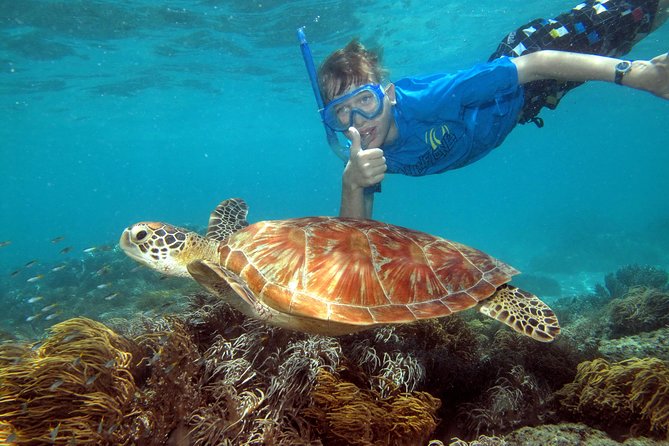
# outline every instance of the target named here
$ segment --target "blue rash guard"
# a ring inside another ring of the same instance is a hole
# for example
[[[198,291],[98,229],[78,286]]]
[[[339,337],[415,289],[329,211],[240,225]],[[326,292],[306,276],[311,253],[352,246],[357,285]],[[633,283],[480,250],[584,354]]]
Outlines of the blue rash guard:
[[[490,62],[479,64],[468,70],[452,74],[440,74],[402,79],[395,83],[397,103],[394,108],[394,118],[400,134],[395,142],[382,146],[386,160],[388,172],[416,176],[435,174],[465,166],[478,160],[500,145],[516,124],[524,101],[523,87],[519,84],[516,67],[507,56]]]

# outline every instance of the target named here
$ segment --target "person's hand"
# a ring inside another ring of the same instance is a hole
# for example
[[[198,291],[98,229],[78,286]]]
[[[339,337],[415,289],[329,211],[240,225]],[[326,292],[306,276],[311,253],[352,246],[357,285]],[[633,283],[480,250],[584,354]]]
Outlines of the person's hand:
[[[381,182],[384,178],[387,168],[385,159],[383,152],[380,148],[369,148],[362,151],[360,134],[355,127],[350,127],[346,135],[351,140],[350,153],[350,157],[344,171],[343,180],[345,186],[356,188],[364,188]]]
[[[627,77],[629,77],[629,84],[625,78],[622,83],[631,87],[645,90],[657,96],[665,99],[669,99],[669,53],[665,53],[656,57],[649,61],[637,61],[633,62],[632,69]]]

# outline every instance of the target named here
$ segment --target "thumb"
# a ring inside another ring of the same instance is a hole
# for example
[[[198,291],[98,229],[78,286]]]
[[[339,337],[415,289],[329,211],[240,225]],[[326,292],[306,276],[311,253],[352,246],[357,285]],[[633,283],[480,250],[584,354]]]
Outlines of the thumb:
[[[351,126],[347,131],[346,136],[351,140],[350,153],[350,158],[356,155],[362,150],[361,145],[361,139],[360,135],[358,131],[355,127]]]

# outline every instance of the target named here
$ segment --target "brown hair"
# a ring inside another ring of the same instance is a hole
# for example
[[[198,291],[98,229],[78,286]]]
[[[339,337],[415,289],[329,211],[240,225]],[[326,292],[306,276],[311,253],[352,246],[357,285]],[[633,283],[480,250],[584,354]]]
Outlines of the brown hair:
[[[318,71],[319,85],[325,105],[335,97],[341,95],[350,87],[370,83],[381,83],[387,73],[380,65],[381,55],[381,49],[367,50],[357,39],[353,39],[345,47],[334,52],[323,62]]]

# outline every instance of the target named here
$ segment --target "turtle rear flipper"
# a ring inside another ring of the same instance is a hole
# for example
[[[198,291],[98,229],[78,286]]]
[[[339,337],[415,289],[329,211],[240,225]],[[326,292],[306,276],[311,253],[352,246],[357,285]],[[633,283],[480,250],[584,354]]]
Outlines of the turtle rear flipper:
[[[552,342],[560,332],[560,328],[557,318],[552,310],[535,295],[510,285],[501,285],[493,296],[482,304],[479,309],[480,312],[505,324],[520,333],[542,342]]]

